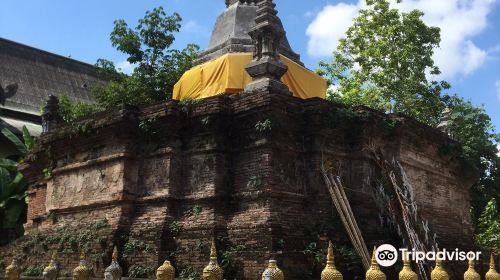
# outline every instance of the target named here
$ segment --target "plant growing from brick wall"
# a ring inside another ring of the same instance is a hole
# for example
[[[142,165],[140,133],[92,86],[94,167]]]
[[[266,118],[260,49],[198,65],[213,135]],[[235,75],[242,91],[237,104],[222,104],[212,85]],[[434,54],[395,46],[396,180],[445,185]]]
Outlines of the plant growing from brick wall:
[[[187,114],[191,113],[192,109],[197,106],[203,103],[204,101],[201,99],[199,99],[185,98],[178,103],[181,110],[182,111]]]
[[[155,269],[154,267],[150,266],[136,265],[132,265],[128,270],[128,276],[131,278],[150,278],[154,275]]]
[[[169,226],[169,228],[172,234],[174,235],[178,235],[181,230],[182,230],[182,224],[178,221],[173,221]]]
[[[270,132],[272,129],[272,121],[269,119],[264,119],[266,120],[259,121],[255,124],[255,128],[257,132],[262,133]]]
[[[38,265],[34,266],[27,266],[23,271],[21,274],[22,276],[35,277],[42,276],[44,270],[44,266],[42,265]]]
[[[136,239],[132,238],[129,238],[127,242],[125,244],[123,248],[123,256],[126,257],[132,254],[141,253],[149,253],[154,251],[153,247],[150,245],[141,240]]]
[[[184,212],[184,216],[189,217],[196,216],[200,214],[202,212],[203,208],[199,205],[195,205],[191,207]]]
[[[179,279],[182,280],[201,280],[203,279],[200,274],[200,273],[196,271],[192,268],[188,268],[183,270],[179,273]]]
[[[247,188],[250,190],[257,190],[261,185],[262,187],[263,182],[262,177],[259,175],[252,175],[248,180],[247,184]]]

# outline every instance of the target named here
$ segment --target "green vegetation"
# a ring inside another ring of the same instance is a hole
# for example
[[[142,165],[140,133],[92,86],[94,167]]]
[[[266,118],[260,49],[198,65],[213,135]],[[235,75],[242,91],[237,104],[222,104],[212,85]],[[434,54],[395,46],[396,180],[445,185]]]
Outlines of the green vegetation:
[[[27,188],[28,186],[23,174],[18,171],[18,162],[8,159],[1,158],[0,161],[0,229],[6,229],[13,230],[21,227],[25,219],[24,213],[26,212],[27,204],[26,205]],[[35,142],[34,138],[32,137],[26,127],[23,127],[23,140],[19,139],[14,133],[5,128],[1,131],[4,137],[5,137],[13,143],[17,149],[20,156],[20,162],[22,162],[27,154],[30,153],[34,146]]]
[[[477,240],[478,244],[484,248],[491,248],[494,252],[500,253],[500,213],[497,207],[497,203],[495,199],[491,199],[493,200],[489,201],[484,211],[479,218],[478,225],[477,236]]]
[[[191,268],[190,268],[182,270],[179,274],[179,279],[184,280],[201,280],[203,279],[200,274],[200,273]]]
[[[435,75],[440,73],[439,68],[435,66],[432,57],[435,48],[439,46],[440,40],[440,28],[426,26],[422,19],[423,13],[417,9],[405,14],[396,9],[391,8],[388,0],[367,0],[367,9],[362,9],[345,35],[334,54],[333,62],[321,62],[318,72],[329,80],[334,89],[329,92],[329,99],[348,105],[364,105],[387,112],[396,112],[403,113],[425,123],[436,124],[442,109],[442,105],[439,97],[442,91],[449,88],[448,83],[429,80],[427,73]]]
[[[389,113],[400,113],[414,118],[428,125],[435,127],[439,124],[444,109],[448,107],[451,111],[449,129],[452,135],[462,146],[461,161],[464,174],[479,175],[480,179],[476,182],[471,190],[471,199],[472,213],[478,235],[485,230],[480,227],[479,217],[492,199],[500,200],[500,160],[496,146],[500,139],[483,107],[477,107],[467,100],[444,93],[451,88],[449,82],[433,80],[441,72],[434,62],[432,57],[441,40],[439,28],[427,26],[422,20],[423,14],[419,9],[404,13],[391,7],[388,0],[366,0],[367,7],[361,10],[335,51],[331,62],[320,62],[318,73],[326,78],[331,86],[327,96],[329,100],[350,106],[363,105]],[[394,121],[383,128],[383,132],[390,136],[399,123]],[[460,151],[460,148],[448,146],[440,148],[440,155],[448,155],[454,151]],[[347,110],[344,115],[335,114],[331,116],[332,123],[338,123],[339,119],[349,119],[350,114]]]
[[[128,270],[128,276],[131,278],[149,278],[153,276],[155,271],[155,268],[150,266],[136,265],[132,265]]]
[[[182,229],[182,224],[178,221],[174,221],[170,224],[169,228],[172,234],[174,235],[178,235]]]
[[[129,238],[127,242],[125,244],[123,248],[123,253],[125,257],[131,254],[133,254],[143,252],[153,252],[153,247],[141,240],[136,239],[132,238]]]
[[[199,205],[195,205],[191,207],[184,212],[184,215],[188,217],[196,216],[200,214],[202,212],[203,208]]]
[[[257,190],[261,185],[262,187],[263,182],[262,177],[259,175],[255,175],[250,177],[247,183],[247,188],[249,188],[251,190]]]
[[[42,265],[38,265],[34,266],[28,266],[25,268],[21,274],[23,276],[35,277],[42,276],[43,274],[44,266]]]
[[[129,27],[127,23],[122,19],[114,21],[114,28],[110,36],[112,45],[120,51],[128,55],[127,61],[136,67],[130,76],[117,71],[115,65],[110,61],[103,59],[99,59],[96,64],[99,74],[110,81],[106,86],[95,85],[92,90],[96,103],[92,104],[75,103],[66,97],[62,97],[60,101],[61,114],[64,120],[71,122],[96,112],[111,110],[121,104],[138,105],[150,104],[171,99],[174,86],[184,72],[191,68],[192,64],[200,48],[192,43],[182,50],[172,49],[172,45],[175,40],[175,33],[180,31],[182,19],[178,13],[167,15],[162,7],[147,12],[134,29]]]
[[[258,121],[255,125],[255,127],[256,131],[261,133],[268,132],[272,130],[272,123],[270,119],[266,119],[262,121]]]

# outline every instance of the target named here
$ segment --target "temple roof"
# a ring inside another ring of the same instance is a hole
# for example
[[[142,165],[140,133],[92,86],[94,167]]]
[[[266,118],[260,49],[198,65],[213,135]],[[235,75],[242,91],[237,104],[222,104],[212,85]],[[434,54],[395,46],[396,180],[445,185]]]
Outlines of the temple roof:
[[[1,111],[15,111],[21,113],[32,115],[36,117],[40,115],[40,109],[49,95],[66,95],[75,101],[84,102],[92,102],[91,90],[91,86],[96,83],[103,83],[102,79],[98,77],[94,66],[86,63],[38,49],[5,39],[0,38],[0,85],[5,89],[10,85],[15,85],[16,89],[14,95],[6,99],[4,107],[0,104]]]
[[[255,19],[257,15],[257,0],[226,0],[226,9],[217,19],[207,50],[201,53],[195,64],[200,64],[219,57],[227,53],[244,52],[254,52],[254,45],[248,33],[255,24]],[[281,42],[279,53],[302,65],[299,55],[292,50],[285,34]],[[280,20],[280,28],[284,33],[284,29]]]

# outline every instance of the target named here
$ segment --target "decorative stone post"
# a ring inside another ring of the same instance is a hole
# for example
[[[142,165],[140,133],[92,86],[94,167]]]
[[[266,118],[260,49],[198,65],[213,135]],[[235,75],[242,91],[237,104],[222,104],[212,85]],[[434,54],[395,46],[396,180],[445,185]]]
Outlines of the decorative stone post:
[[[290,94],[288,87],[279,79],[287,72],[288,67],[281,62],[279,55],[279,48],[281,40],[285,34],[281,27],[281,23],[277,15],[275,5],[272,0],[263,0],[258,3],[257,15],[255,21],[255,26],[250,30],[249,34],[254,42],[255,48],[253,61],[244,68],[254,80],[245,87],[246,92],[262,91],[283,93]]]
[[[327,261],[326,266],[322,272],[321,275],[321,280],[343,280],[343,276],[342,275],[336,268],[334,261],[333,245],[331,241],[329,241],[328,251],[327,256]]]
[[[47,280],[56,280],[58,275],[57,257],[56,253],[53,253],[51,259],[51,260],[48,266],[44,268],[43,275],[44,279]]]
[[[203,279],[208,280],[222,280],[223,278],[223,272],[222,268],[218,265],[217,257],[217,253],[215,243],[215,239],[212,239],[209,264],[204,268],[203,273]]]
[[[118,250],[116,246],[115,246],[113,250],[111,263],[105,270],[104,275],[104,279],[107,280],[120,280],[122,276],[122,270],[118,262]]]
[[[175,274],[175,270],[173,266],[171,265],[170,261],[166,260],[165,260],[163,264],[157,269],[156,276],[156,280],[174,280]]]
[[[490,268],[488,272],[487,271],[485,280],[500,280],[500,275],[496,270],[494,258],[493,254],[491,254],[490,259]]]
[[[376,255],[376,248],[373,249],[373,250],[371,262],[371,265],[369,269],[366,273],[366,280],[386,280],[386,275],[381,271],[379,266],[376,260],[375,253]]]
[[[72,279],[75,280],[89,280],[90,278],[90,270],[87,266],[85,259],[85,254],[82,252],[80,256],[80,261],[78,266],[73,270]]]
[[[399,274],[399,280],[418,280],[418,276],[412,269],[411,264],[408,258],[404,256],[403,255],[404,264],[403,268]]]
[[[57,126],[63,122],[63,120],[60,114],[59,109],[59,98],[53,95],[50,95],[43,109],[42,118],[42,131],[44,132],[48,132],[55,129]]]
[[[19,280],[20,278],[20,270],[18,266],[16,257],[13,257],[11,264],[6,268],[5,275],[6,280]]]
[[[263,272],[262,276],[262,280],[284,280],[284,275],[282,271],[277,265],[277,264],[276,260],[269,260],[269,263],[267,269]]]
[[[431,273],[431,280],[449,280],[449,276],[442,266],[442,262],[441,260],[437,258],[436,261],[436,265],[434,269]]]

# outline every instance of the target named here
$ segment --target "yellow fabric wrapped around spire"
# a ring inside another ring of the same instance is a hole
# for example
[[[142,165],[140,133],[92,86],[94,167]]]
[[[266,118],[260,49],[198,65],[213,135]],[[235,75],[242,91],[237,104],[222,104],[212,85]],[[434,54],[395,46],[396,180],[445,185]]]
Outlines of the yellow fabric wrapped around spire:
[[[173,99],[178,100],[189,99],[199,99],[226,93],[237,93],[243,91],[246,85],[251,82],[251,78],[245,70],[245,66],[251,62],[253,58],[252,53],[229,53],[216,59],[194,67],[184,74],[174,87]],[[304,99],[315,97],[326,98],[327,83],[323,78],[311,71],[293,61],[285,56],[281,56],[281,61],[288,66],[288,70],[282,79],[294,96]]]

